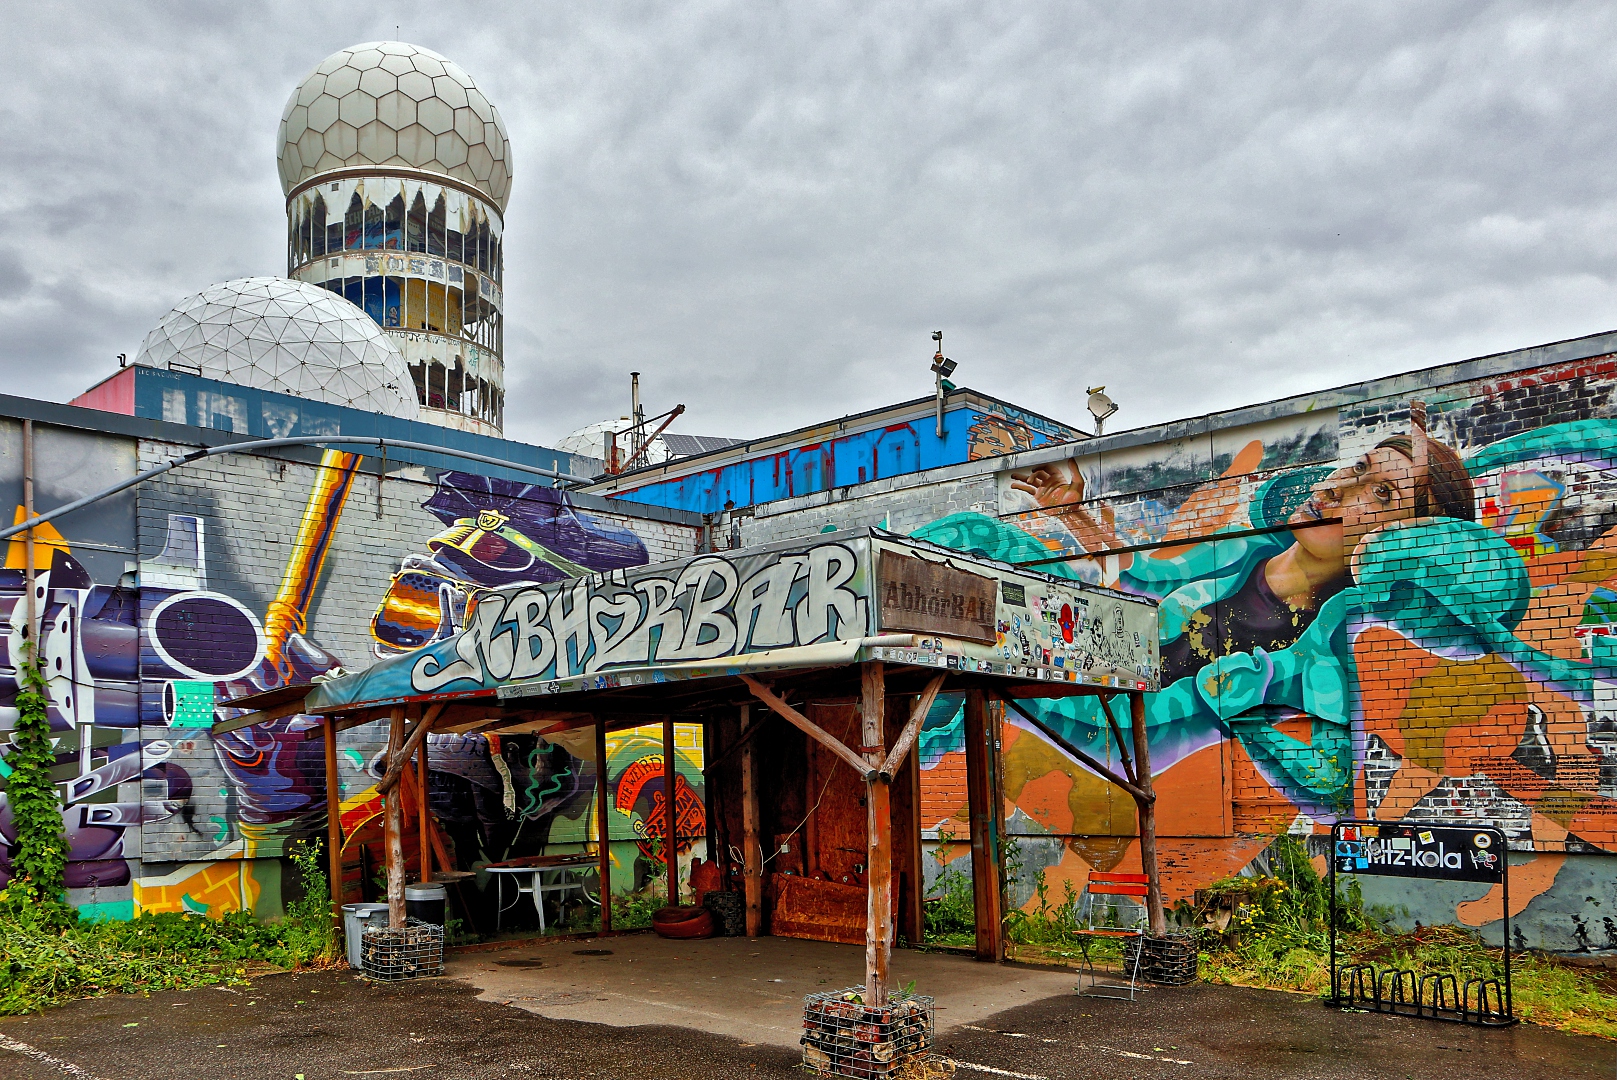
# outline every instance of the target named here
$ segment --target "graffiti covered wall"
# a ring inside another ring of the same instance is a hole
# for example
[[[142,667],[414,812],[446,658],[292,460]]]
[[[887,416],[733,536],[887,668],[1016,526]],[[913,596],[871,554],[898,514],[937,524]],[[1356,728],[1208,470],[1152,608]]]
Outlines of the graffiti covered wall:
[[[277,685],[366,668],[380,658],[417,650],[459,630],[473,591],[497,585],[550,582],[587,570],[614,570],[693,554],[700,537],[699,519],[666,510],[642,517],[536,484],[394,463],[381,478],[377,460],[330,450],[286,457],[228,456],[207,459],[40,528],[35,549],[42,600],[40,633],[70,852],[69,898],[90,916],[126,917],[143,910],[280,910],[286,844],[323,835],[326,817],[323,751],[311,717],[293,717],[213,737],[216,704]],[[515,857],[573,838],[592,813],[596,762],[534,737],[434,736],[429,743],[429,797],[458,866]],[[184,427],[110,418],[98,430],[95,412],[56,410],[83,419],[79,427],[36,425],[36,506],[48,510],[194,448]],[[619,889],[646,869],[635,853],[662,806],[661,750],[630,731],[608,745]],[[351,894],[372,872],[362,848],[381,808],[374,789],[384,738],[360,728],[340,739],[341,815],[353,842]],[[22,625],[23,544],[11,541],[0,577],[0,616],[10,621],[0,695],[9,704]],[[0,482],[21,520],[21,423],[0,418]],[[679,745],[680,805],[695,801],[695,818],[680,825],[701,834],[700,740],[685,732]],[[168,442],[128,434],[131,423],[173,434]],[[0,883],[9,875],[9,848],[0,848]],[[656,779],[621,788],[654,764]],[[0,815],[0,835],[13,841],[8,817]]]
[[[1531,353],[1495,358],[1135,434],[1020,455],[976,476],[816,505],[779,504],[753,522],[748,541],[901,516],[914,536],[1017,563],[1063,558],[1042,568],[1160,600],[1163,691],[1147,699],[1164,881],[1170,902],[1259,860],[1276,833],[1320,837],[1338,817],[1487,821],[1506,830],[1513,852],[1511,905],[1521,943],[1561,950],[1617,949],[1617,862],[1617,543],[1617,397],[1617,357],[1604,350],[1546,365]],[[1090,872],[1139,865],[1132,801],[1031,732],[1007,722],[1000,749],[1009,833],[1020,836],[1024,873],[1012,899],[1029,903],[1036,871],[1058,897],[1069,880],[1080,889]],[[935,835],[965,835],[958,703],[939,701],[923,735],[926,823]],[[1423,922],[1450,922],[1497,931],[1501,896],[1483,885],[1410,886],[1389,882],[1366,895]],[[1044,718],[1097,758],[1118,760],[1100,704],[1077,699],[1046,705]]]

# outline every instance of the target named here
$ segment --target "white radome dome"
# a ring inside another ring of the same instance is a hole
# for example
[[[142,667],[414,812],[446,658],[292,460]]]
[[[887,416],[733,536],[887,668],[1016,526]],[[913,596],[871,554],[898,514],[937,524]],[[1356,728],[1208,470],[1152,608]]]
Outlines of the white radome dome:
[[[146,337],[134,363],[407,419],[417,419],[419,406],[408,365],[395,344],[370,316],[345,298],[318,286],[279,277],[253,277],[222,282],[180,302]]]
[[[479,191],[504,212],[510,189],[511,159],[508,137],[498,112],[460,67],[432,50],[400,42],[371,42],[343,49],[327,58],[294,90],[282,115],[277,156],[284,193],[288,195],[303,181],[334,169],[368,165],[407,168],[453,177]]]
[[[608,432],[617,434],[616,444],[620,455],[626,459],[632,451],[628,433],[634,425],[628,416],[596,422],[569,434],[556,444],[556,448],[570,454],[604,460],[613,440],[607,438]],[[644,454],[634,464],[634,468],[667,462],[672,456],[662,435],[657,435],[650,442]]]

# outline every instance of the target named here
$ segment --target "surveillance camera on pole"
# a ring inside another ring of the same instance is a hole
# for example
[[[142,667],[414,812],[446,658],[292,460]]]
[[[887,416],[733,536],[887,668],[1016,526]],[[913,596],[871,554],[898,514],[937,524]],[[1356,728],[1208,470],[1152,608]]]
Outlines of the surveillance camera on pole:
[[[932,338],[936,344],[936,350],[931,368],[936,377],[936,434],[939,439],[944,438],[944,422],[943,418],[945,393],[956,388],[949,380],[958,365],[951,359],[944,357],[942,350],[943,331],[939,330],[932,333]]]

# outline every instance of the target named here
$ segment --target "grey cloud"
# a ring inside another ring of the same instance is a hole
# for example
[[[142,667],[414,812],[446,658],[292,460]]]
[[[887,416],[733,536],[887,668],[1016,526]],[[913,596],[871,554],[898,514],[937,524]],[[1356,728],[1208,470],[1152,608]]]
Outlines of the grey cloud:
[[[284,270],[284,216],[273,163],[276,122],[291,87],[336,47],[395,33],[451,56],[480,82],[508,122],[515,156],[507,267],[510,434],[544,441],[627,407],[627,371],[639,369],[653,409],[688,403],[687,431],[752,436],[928,392],[929,332],[941,327],[963,383],[1072,420],[1082,419],[1083,386],[1103,381],[1123,407],[1116,428],[1607,328],[1617,323],[1617,203],[1611,166],[1617,13],[1601,4],[1024,4],[404,5],[397,15],[339,3],[313,28],[303,5],[82,5],[13,14],[18,51],[0,74],[6,200],[0,247],[16,251],[33,286],[0,308],[10,327],[0,361],[17,392],[64,399],[86,386],[183,296],[222,278]]]

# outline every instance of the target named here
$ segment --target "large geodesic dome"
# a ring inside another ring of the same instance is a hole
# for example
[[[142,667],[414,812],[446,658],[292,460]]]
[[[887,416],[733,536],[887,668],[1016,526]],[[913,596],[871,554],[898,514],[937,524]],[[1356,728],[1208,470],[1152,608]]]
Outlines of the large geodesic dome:
[[[511,160],[508,139],[499,113],[458,65],[431,50],[405,43],[385,41],[361,44],[336,52],[321,63],[294,91],[283,112],[277,156],[284,193],[289,194],[307,179],[342,167],[395,166],[453,177],[485,194],[503,213],[510,190]]]
[[[365,311],[337,294],[312,284],[276,277],[251,277],[220,283],[182,301],[146,336],[135,363],[408,419],[418,418],[419,404],[407,363],[390,337]]]

